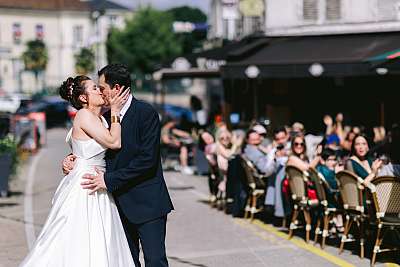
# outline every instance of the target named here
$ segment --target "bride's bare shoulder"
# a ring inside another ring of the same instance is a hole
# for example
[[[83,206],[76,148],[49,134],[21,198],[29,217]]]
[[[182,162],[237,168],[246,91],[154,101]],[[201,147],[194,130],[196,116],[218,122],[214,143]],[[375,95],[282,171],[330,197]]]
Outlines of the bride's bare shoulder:
[[[84,119],[92,119],[96,116],[93,113],[88,110],[84,108],[83,108],[79,110],[78,111],[76,114],[75,119],[81,120]]]

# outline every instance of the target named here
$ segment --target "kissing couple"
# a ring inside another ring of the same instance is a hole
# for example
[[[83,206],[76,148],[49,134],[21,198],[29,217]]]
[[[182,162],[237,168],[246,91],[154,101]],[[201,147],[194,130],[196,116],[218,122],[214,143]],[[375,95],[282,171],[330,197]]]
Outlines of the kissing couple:
[[[167,215],[174,209],[163,176],[160,155],[160,123],[159,116],[155,109],[149,104],[134,98],[130,91],[132,81],[127,67],[121,64],[109,64],[98,72],[98,84],[86,76],[69,77],[59,88],[59,95],[78,110],[71,129],[66,138],[72,149],[72,153],[63,160],[63,169],[65,176],[61,181],[52,200],[52,207],[45,224],[31,251],[20,266],[25,267],[41,267],[45,266],[60,267],[140,267],[139,254],[139,242],[143,251],[145,266],[152,267],[168,266],[165,245]],[[101,111],[107,106],[110,110],[102,116]]]

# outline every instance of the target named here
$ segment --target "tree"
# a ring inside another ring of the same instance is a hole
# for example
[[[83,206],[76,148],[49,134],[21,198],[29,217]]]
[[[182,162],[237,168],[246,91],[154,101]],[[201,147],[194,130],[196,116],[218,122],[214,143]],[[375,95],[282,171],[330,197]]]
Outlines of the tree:
[[[84,47],[74,56],[75,60],[75,69],[78,74],[86,75],[87,74],[94,71],[95,69],[95,55],[93,51],[89,48]]]
[[[22,59],[24,63],[26,71],[30,71],[34,73],[36,83],[36,87],[38,87],[38,77],[46,68],[48,61],[48,53],[47,48],[45,44],[42,40],[32,40],[27,42],[27,47],[26,51],[22,54]]]
[[[146,7],[138,10],[132,19],[126,21],[126,26],[124,30],[111,29],[106,45],[108,62],[120,62],[126,64],[131,71],[137,73],[149,73],[153,71],[155,65],[181,53],[181,44],[172,31],[172,25],[173,19],[171,15],[166,12],[156,10],[150,7]]]
[[[186,6],[181,6],[183,7],[178,7],[170,9],[167,12],[173,16],[174,21],[178,21],[196,23],[207,23],[207,16],[199,9]],[[207,31],[194,31],[190,33],[180,33],[179,35],[182,45],[183,53],[192,53],[194,49],[202,47],[202,43],[207,37]]]

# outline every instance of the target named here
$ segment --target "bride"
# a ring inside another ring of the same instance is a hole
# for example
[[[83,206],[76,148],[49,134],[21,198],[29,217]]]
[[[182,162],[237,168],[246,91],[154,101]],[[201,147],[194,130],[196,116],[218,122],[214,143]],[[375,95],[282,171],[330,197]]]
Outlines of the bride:
[[[90,192],[82,188],[80,183],[83,175],[87,173],[95,174],[97,170],[105,170],[104,156],[107,149],[119,149],[121,145],[121,126],[117,120],[112,121],[110,129],[107,129],[107,123],[100,113],[105,101],[101,92],[95,83],[89,78],[85,76],[78,76],[65,80],[60,88],[60,95],[78,109],[72,128],[68,134],[67,140],[72,148],[73,154],[77,156],[76,164],[73,170],[68,175],[64,177],[57,189],[52,201],[52,208],[44,226],[30,253],[21,264],[20,267],[42,267],[46,266],[59,267],[134,267],[134,263],[116,205],[111,195],[105,191]],[[118,115],[127,99],[129,92],[128,88],[109,100],[112,115]]]

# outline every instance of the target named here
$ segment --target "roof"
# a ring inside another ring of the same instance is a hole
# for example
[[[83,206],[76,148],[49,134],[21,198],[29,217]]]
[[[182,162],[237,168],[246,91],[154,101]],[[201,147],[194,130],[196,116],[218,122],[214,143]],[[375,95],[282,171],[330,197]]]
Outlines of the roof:
[[[128,8],[108,0],[90,0],[86,1],[76,0],[0,0],[0,8],[24,9],[31,10],[40,10],[61,11],[65,10],[76,11],[88,11],[101,9],[101,7],[105,9],[111,9],[128,10]]]
[[[302,77],[311,76],[309,69],[312,64],[317,63],[321,64],[325,70],[322,75],[329,75],[334,76],[349,75],[368,74],[371,68],[370,59],[382,54],[393,51],[397,51],[400,47],[400,33],[396,32],[390,32],[386,33],[351,34],[341,35],[310,36],[290,37],[275,37],[269,38],[270,42],[246,57],[238,60],[228,56],[228,63],[223,68],[223,77],[227,78],[240,76],[246,78],[244,70],[249,66],[254,65],[260,69],[260,77]]]

